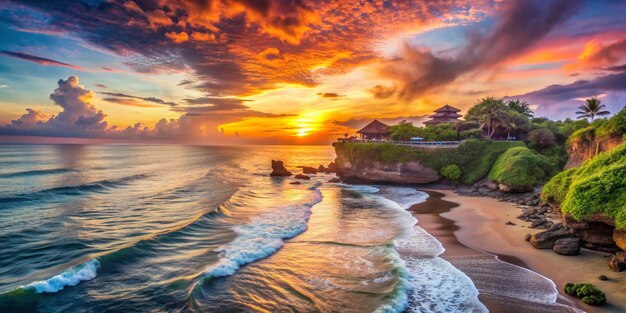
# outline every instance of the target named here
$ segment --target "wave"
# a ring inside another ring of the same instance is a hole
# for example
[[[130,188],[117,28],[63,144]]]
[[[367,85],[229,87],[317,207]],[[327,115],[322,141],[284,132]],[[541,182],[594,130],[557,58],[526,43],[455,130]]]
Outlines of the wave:
[[[408,210],[412,205],[425,201],[428,195],[413,188],[401,187],[382,186],[375,192],[367,188],[360,188],[386,208],[394,210],[399,214],[398,219],[394,224],[401,228],[400,234],[395,238],[388,254],[393,261],[396,283],[389,302],[379,306],[375,313],[398,312],[487,312],[486,308],[478,299],[478,290],[473,283],[470,278],[447,261],[439,257],[445,250],[442,244],[434,237],[417,225],[417,220]]]
[[[23,177],[43,175],[59,174],[71,172],[75,172],[78,171],[74,169],[62,168],[57,168],[53,169],[33,170],[12,173],[0,174],[0,178],[12,178]]]
[[[145,174],[138,174],[136,175],[126,176],[121,178],[109,180],[104,180],[83,184],[77,185],[56,187],[37,191],[31,193],[21,194],[9,197],[0,198],[0,203],[13,203],[20,202],[35,201],[40,199],[58,195],[65,196],[74,196],[92,192],[104,192],[110,189],[126,185],[134,181],[146,178],[149,176]]]
[[[82,281],[87,281],[97,277],[97,271],[100,266],[98,259],[91,259],[91,260],[73,267],[57,275],[45,280],[34,282],[20,288],[25,289],[31,289],[38,293],[53,293],[61,290],[68,286],[74,286],[78,284]]]
[[[215,250],[219,253],[220,260],[205,271],[206,278],[228,276],[232,275],[242,266],[267,257],[277,252],[284,244],[284,240],[295,237],[306,230],[312,207],[323,199],[321,191],[317,188],[322,184],[318,182],[310,188],[311,192],[296,206],[286,206],[258,216],[248,224],[234,227],[234,231],[239,235],[232,241]]]

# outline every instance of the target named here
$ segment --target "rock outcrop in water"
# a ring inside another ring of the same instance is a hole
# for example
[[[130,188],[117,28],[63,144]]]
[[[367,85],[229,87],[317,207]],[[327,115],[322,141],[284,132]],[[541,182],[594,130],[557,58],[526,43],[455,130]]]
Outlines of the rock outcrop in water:
[[[284,166],[283,162],[279,160],[273,160],[271,161],[272,171],[270,175],[271,176],[290,176],[293,174],[287,170]]]

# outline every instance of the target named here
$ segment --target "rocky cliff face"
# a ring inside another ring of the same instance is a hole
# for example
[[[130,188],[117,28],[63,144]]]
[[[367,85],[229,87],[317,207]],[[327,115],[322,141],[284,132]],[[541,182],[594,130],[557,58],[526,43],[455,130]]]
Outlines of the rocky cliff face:
[[[587,160],[602,152],[611,150],[622,143],[622,138],[610,138],[607,140],[595,140],[591,142],[578,138],[570,142],[567,147],[568,159],[565,169],[567,169],[580,166]]]
[[[371,160],[359,160],[359,165],[352,164],[340,149],[336,149],[336,160],[338,175],[348,180],[355,179],[366,181],[417,184],[430,183],[438,180],[442,177],[434,170],[424,166],[418,161],[401,162],[390,164],[384,164],[380,162]]]

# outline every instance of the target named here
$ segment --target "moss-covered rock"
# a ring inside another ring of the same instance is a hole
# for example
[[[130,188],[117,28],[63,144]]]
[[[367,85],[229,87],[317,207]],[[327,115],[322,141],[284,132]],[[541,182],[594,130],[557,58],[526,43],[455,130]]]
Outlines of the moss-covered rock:
[[[555,170],[555,166],[548,158],[533,151],[525,147],[515,147],[509,149],[500,155],[489,172],[488,179],[501,185],[501,190],[506,191],[514,191],[521,192],[530,191],[538,184],[544,181],[553,174]]]
[[[591,305],[601,305],[606,303],[606,296],[603,292],[593,285],[589,283],[583,283],[579,284],[567,283],[565,286],[564,290],[566,294],[579,298],[585,303]]]
[[[616,228],[621,229],[626,228],[626,144],[622,144],[613,150],[599,154],[598,156],[585,162],[581,167],[568,170],[561,173],[552,178],[544,187],[541,198],[546,201],[560,203],[561,212],[571,215],[575,219],[579,221],[598,214],[614,219]]]

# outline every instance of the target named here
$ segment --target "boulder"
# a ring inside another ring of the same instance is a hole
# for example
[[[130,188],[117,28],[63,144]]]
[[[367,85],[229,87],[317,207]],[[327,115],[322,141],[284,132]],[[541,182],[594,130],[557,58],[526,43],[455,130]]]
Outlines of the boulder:
[[[616,245],[622,250],[626,251],[626,229],[615,229],[613,233],[612,237]]]
[[[302,174],[298,174],[294,176],[296,179],[309,180],[310,178],[309,176]]]
[[[565,239],[560,239],[555,242],[553,249],[557,254],[566,255],[568,256],[580,254],[580,240],[577,238],[563,238]]]
[[[549,229],[535,234],[531,236],[530,242],[533,247],[537,249],[552,249],[554,246],[557,240],[567,238],[575,238],[575,235],[568,231],[565,225],[560,223],[556,224]]]
[[[568,214],[564,215],[564,221],[568,226],[581,240],[581,245],[586,248],[610,253],[614,253],[620,251],[614,239],[615,227],[613,220],[601,214],[595,214],[582,220],[578,221]]]
[[[333,178],[328,181],[330,183],[339,183],[341,182],[341,178]]]
[[[298,181],[293,181],[295,182],[291,182],[289,183],[295,185],[299,185],[302,183]]]
[[[318,168],[318,172],[326,172],[327,170],[325,166],[324,165],[320,165]]]
[[[525,235],[525,241],[530,241],[532,237],[532,235],[528,233],[528,234]]]
[[[546,219],[535,219],[531,224],[530,228],[535,229],[548,229],[553,226],[554,223],[553,222]]]
[[[626,270],[626,252],[621,251],[623,252],[619,252],[614,256],[613,256],[611,260],[610,259],[609,267],[612,271],[616,272],[620,272]]]
[[[508,221],[504,224],[507,225],[512,226],[516,225],[516,224],[510,221]]]
[[[278,160],[272,160],[271,163],[272,167],[272,171],[270,175],[271,176],[291,176],[292,174],[291,172],[287,171],[287,170],[284,166],[282,161]]]
[[[334,162],[330,162],[332,163],[329,163],[326,169],[326,172],[329,173],[337,173],[338,168],[336,164]]]
[[[303,173],[306,174],[317,174],[318,170],[312,167],[308,167],[306,166],[304,167],[303,168]]]

